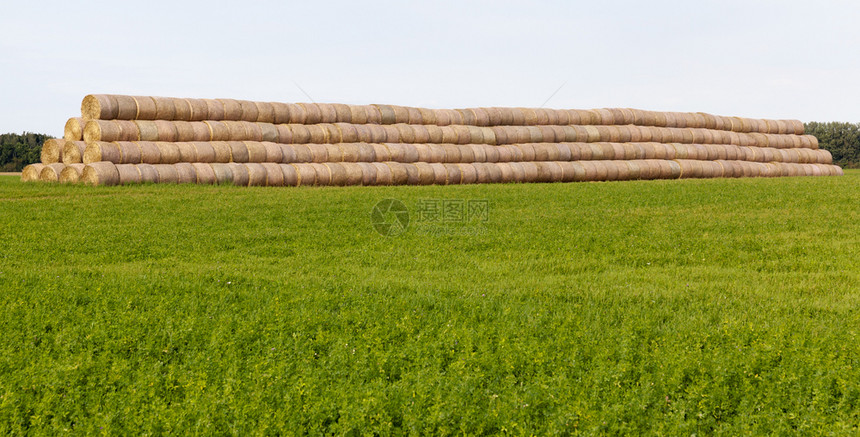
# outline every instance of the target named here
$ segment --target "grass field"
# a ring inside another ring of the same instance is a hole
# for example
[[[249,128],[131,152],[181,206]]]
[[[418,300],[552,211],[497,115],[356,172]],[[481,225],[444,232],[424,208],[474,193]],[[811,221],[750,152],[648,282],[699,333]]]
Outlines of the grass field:
[[[848,171],[844,177],[428,187],[266,188],[163,186],[92,187],[22,184],[14,177],[0,177],[0,434],[46,433],[295,435],[554,434],[858,434],[860,413],[860,171]],[[411,224],[404,234],[385,237],[374,230],[370,211],[385,198],[398,199],[409,209]],[[471,204],[489,206],[484,215],[448,223],[434,217],[434,208]]]

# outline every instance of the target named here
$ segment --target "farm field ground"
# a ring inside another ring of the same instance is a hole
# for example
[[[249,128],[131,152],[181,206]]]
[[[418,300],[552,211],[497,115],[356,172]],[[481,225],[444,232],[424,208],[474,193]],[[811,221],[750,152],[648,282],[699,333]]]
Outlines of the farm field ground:
[[[91,187],[20,183],[14,176],[0,178],[0,434],[44,433],[293,435],[556,434],[858,434],[860,412],[860,171],[847,171],[844,177],[405,187],[241,188],[229,186],[164,186]],[[389,226],[407,214],[372,216],[373,207],[386,198],[403,202],[411,222],[404,232]]]

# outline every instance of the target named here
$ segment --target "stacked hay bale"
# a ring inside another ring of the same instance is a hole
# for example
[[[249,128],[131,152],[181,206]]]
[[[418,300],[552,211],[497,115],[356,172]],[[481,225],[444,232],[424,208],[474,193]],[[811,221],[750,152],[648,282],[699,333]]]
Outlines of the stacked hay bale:
[[[255,102],[229,99],[196,99],[111,95],[87,95],[82,102],[81,117],[68,119],[64,139],[48,141],[43,150],[42,161],[21,175],[23,180],[36,179],[104,185],[147,183],[188,183],[280,186],[442,184],[521,182],[553,182],[732,177],[842,175],[828,151],[819,149],[816,137],[803,134],[803,124],[795,120],[763,120],[695,113],[659,112],[620,108],[581,110],[508,108],[425,109],[388,105],[363,105]]]

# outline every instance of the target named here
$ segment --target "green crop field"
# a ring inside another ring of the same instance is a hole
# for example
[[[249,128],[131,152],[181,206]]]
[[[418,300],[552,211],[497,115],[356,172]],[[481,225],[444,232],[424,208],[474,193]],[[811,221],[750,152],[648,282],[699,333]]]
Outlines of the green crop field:
[[[860,421],[860,172],[848,171],[845,177],[406,187],[253,188],[158,185],[99,187],[23,184],[9,175],[0,179],[0,434],[76,434],[391,435],[722,434],[857,435]],[[408,228],[397,227],[409,215]]]

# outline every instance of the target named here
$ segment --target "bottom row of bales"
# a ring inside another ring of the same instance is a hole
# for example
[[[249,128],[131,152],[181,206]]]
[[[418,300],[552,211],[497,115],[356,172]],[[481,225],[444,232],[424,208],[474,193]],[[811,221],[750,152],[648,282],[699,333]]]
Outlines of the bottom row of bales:
[[[165,164],[114,164],[110,162],[99,162],[88,164],[34,164],[26,167],[22,173],[22,181],[36,180],[97,185],[120,185],[149,183],[231,184],[241,186],[310,186],[471,184],[478,183],[611,181],[619,180],[753,177],[814,176],[843,175],[842,169],[835,165],[773,162],[677,160],[644,159],[639,160],[557,161],[479,163],[457,163],[343,162],[283,164],[275,163],[187,163]]]

